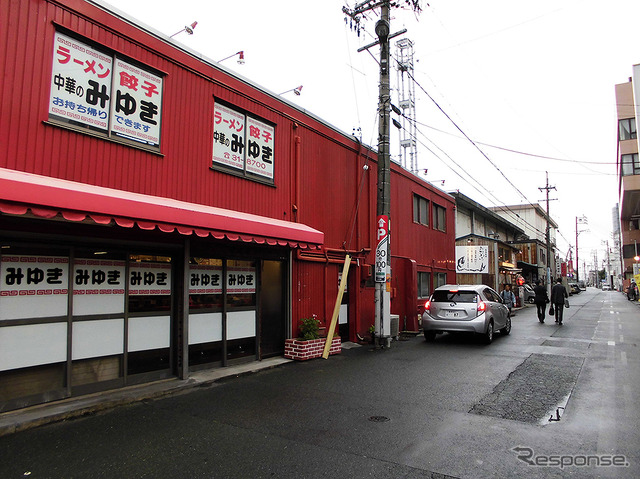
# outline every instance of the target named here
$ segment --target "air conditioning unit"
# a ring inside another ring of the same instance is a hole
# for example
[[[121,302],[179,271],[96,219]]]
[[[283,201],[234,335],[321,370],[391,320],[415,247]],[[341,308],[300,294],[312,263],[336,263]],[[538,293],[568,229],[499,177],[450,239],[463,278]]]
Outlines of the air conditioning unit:
[[[391,314],[390,317],[390,336],[396,339],[397,340],[399,336],[399,315],[395,314]]]

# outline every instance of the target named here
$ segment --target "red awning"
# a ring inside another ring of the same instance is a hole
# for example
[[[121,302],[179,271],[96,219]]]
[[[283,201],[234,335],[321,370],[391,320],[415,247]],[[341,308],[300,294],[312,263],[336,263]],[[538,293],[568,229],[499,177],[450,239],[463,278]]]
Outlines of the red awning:
[[[143,230],[159,230],[165,232],[178,232],[184,235],[211,236],[218,239],[313,249],[319,247],[324,242],[324,234],[306,225],[224,209],[185,202],[167,198],[145,195],[0,168],[0,212],[15,215],[24,215],[30,212],[37,217],[52,218],[61,215],[64,219],[77,222],[91,220],[97,224],[107,225],[115,223],[119,226],[131,228],[136,225]]]

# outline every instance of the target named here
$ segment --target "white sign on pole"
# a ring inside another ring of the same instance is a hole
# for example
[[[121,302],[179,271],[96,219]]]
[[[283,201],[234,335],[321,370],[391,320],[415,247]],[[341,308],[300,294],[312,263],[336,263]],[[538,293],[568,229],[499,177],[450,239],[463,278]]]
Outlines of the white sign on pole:
[[[464,273],[489,274],[489,253],[487,244],[480,246],[456,246],[456,273]]]
[[[377,218],[377,241],[375,262],[376,260],[375,269],[375,282],[380,283],[386,282],[387,278],[387,268],[389,265],[387,256],[389,237],[389,231],[388,216],[384,215],[379,215]]]

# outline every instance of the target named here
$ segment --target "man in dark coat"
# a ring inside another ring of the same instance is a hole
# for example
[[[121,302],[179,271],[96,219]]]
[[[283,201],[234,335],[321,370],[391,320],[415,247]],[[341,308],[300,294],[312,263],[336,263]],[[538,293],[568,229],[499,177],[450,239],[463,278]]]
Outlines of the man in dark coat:
[[[539,280],[534,288],[535,297],[534,298],[534,302],[536,305],[538,318],[541,323],[544,323],[545,317],[545,313],[546,305],[549,301],[547,291],[545,286],[543,286],[542,280]]]
[[[565,287],[562,283],[562,279],[558,278],[556,282],[551,291],[551,301],[554,306],[555,310],[555,315],[556,323],[562,325],[563,317],[563,311],[565,302],[565,298],[568,298],[568,294]]]

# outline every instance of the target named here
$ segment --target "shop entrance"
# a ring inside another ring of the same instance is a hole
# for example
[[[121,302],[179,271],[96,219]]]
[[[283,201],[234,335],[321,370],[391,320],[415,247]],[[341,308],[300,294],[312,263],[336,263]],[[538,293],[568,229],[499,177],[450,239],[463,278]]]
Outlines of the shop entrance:
[[[284,286],[286,282],[286,263],[282,261],[262,261],[260,300],[260,354],[261,358],[280,355],[284,354],[284,346],[286,335],[286,290]]]

